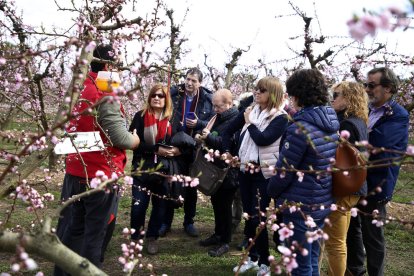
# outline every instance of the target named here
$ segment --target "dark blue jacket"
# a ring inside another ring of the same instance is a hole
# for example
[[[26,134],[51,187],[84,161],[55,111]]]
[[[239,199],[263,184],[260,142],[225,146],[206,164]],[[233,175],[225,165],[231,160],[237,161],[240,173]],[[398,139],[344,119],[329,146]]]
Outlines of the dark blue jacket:
[[[211,117],[215,114],[213,109],[212,100],[212,92],[206,88],[201,86],[199,89],[199,98],[195,113],[198,118],[198,121],[194,131],[201,130],[205,128],[207,124]],[[172,86],[170,91],[174,109],[173,128],[176,132],[181,127],[180,123],[182,119],[183,113],[183,103],[185,96],[184,84],[176,86]]]
[[[302,109],[293,116],[294,123],[289,125],[281,141],[279,159],[276,165],[277,168],[294,168],[300,170],[321,170],[325,171],[331,166],[330,159],[335,158],[338,136],[339,123],[335,111],[330,106],[318,106],[316,107],[307,107]],[[310,215],[315,219],[320,219],[326,217],[329,213],[329,206],[334,200],[331,193],[332,187],[332,179],[330,173],[316,175],[315,173],[305,173],[301,182],[295,172],[287,172],[282,177],[279,171],[275,176],[271,177],[268,186],[268,195],[276,199],[276,204],[279,205],[286,201],[303,203],[301,210]],[[300,212],[291,213],[292,216],[301,216]],[[318,207],[322,205],[328,206],[323,211]]]
[[[409,116],[407,111],[393,100],[388,104],[386,106],[386,110],[384,114],[374,125],[369,133],[369,143],[375,147],[383,147],[386,149],[406,152],[408,140],[408,134]],[[398,176],[400,167],[399,165],[393,165],[380,168],[368,169],[367,184],[368,182],[368,191],[374,191],[376,187],[381,186],[382,191],[372,196],[378,201],[387,200],[391,200]],[[390,160],[399,161],[402,155],[399,154],[386,152],[382,152],[377,154],[371,154],[369,160],[371,162],[375,162],[375,164],[391,164]]]

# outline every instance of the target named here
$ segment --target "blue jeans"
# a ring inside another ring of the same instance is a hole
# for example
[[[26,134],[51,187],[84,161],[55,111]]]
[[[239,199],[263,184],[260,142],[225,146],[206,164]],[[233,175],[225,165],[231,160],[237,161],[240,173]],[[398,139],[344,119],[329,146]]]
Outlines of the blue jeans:
[[[131,228],[133,228],[137,231],[130,237],[133,239],[137,239],[142,238],[140,232],[144,229],[145,223],[146,212],[148,208],[150,199],[152,202],[152,209],[146,232],[146,237],[153,237],[157,239],[159,236],[158,231],[161,226],[165,208],[165,200],[159,197],[166,194],[166,188],[163,182],[152,182],[149,176],[144,174],[139,177],[134,177],[134,180],[132,190],[131,219]],[[149,190],[156,195],[149,195],[147,190]],[[140,190],[145,187],[146,191]]]
[[[257,227],[259,226],[260,220],[266,222],[266,217],[259,218],[259,207],[262,212],[266,213],[266,209],[269,205],[270,199],[267,193],[268,180],[264,178],[262,172],[252,174],[248,173],[239,172],[239,180],[241,199],[242,199],[243,211],[247,213],[251,216],[245,223],[244,235],[248,238],[255,238]],[[258,260],[259,265],[264,264],[269,265],[268,256],[269,258],[269,246],[267,228],[265,227],[258,236],[255,243],[249,251],[249,257],[254,261]],[[258,198],[258,191],[260,194],[260,202]]]
[[[291,241],[297,241],[299,245],[308,250],[308,255],[304,256],[298,252],[296,259],[298,266],[296,269],[292,270],[292,276],[319,276],[318,260],[320,251],[320,241],[315,241],[311,244],[307,242],[307,238],[305,234],[308,231],[313,231],[319,228],[323,228],[324,222],[324,218],[318,219],[313,219],[317,227],[313,228],[309,228],[305,223],[304,218],[284,213],[283,216],[283,221],[286,225],[291,221],[294,225],[294,232],[293,236],[288,239]],[[289,247],[290,243],[285,246]]]

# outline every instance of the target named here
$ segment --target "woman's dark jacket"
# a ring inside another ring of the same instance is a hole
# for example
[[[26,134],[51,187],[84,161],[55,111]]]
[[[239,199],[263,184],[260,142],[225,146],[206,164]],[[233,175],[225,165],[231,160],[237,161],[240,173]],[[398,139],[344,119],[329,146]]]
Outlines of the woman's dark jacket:
[[[277,168],[294,168],[300,170],[308,170],[327,171],[331,164],[330,159],[335,158],[338,137],[339,123],[335,111],[330,106],[318,106],[316,107],[307,107],[302,109],[295,114],[293,118],[294,122],[290,124],[282,138],[280,145],[279,159],[276,165]],[[281,205],[286,201],[305,204],[301,208],[306,214],[310,215],[315,219],[324,219],[329,213],[329,206],[333,203],[332,190],[332,178],[330,173],[322,173],[318,175],[314,173],[305,173],[301,181],[296,172],[287,172],[283,174],[279,172],[276,175],[270,178],[268,188],[268,195],[276,199],[276,204]],[[300,212],[290,213],[287,211],[283,213],[292,216],[302,216]],[[323,204],[325,208],[319,208]]]
[[[222,135],[229,126],[234,118],[238,115],[238,111],[236,107],[232,107],[226,111],[221,114],[217,114],[217,117],[214,123],[210,132],[205,140],[206,146],[215,150],[219,150],[222,154],[223,150],[222,143]],[[238,173],[239,169],[231,167],[229,170],[226,177],[223,181],[222,188],[227,189],[233,188],[238,186]],[[237,155],[237,146],[234,137],[231,137],[231,143],[232,147],[230,152],[233,156]],[[215,161],[219,167],[223,167],[227,165],[223,161]]]
[[[154,162],[155,158],[155,155],[158,150],[158,146],[149,144],[145,141],[144,134],[144,117],[142,116],[143,110],[136,113],[130,126],[129,131],[136,129],[138,135],[140,139],[140,143],[138,147],[133,152],[132,167],[134,171],[139,165],[142,159],[144,161],[143,170],[150,168],[154,168],[156,166]],[[167,134],[165,138],[165,143],[168,144],[170,143],[171,137]]]
[[[346,118],[344,116],[345,111],[337,112],[337,116],[340,123],[340,131],[347,130],[350,134],[348,141],[353,144],[358,141],[368,141],[367,125],[362,119],[354,116],[350,116]],[[354,195],[367,196],[367,182],[365,182],[359,191]]]

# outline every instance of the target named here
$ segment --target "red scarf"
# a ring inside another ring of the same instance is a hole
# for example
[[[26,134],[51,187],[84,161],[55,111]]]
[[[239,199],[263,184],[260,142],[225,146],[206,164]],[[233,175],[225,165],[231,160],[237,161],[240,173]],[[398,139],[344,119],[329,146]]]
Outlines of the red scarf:
[[[146,143],[152,145],[163,142],[166,138],[167,135],[171,137],[171,125],[167,117],[164,118],[156,119],[154,114],[148,112],[148,110],[147,110],[144,115],[144,138]]]

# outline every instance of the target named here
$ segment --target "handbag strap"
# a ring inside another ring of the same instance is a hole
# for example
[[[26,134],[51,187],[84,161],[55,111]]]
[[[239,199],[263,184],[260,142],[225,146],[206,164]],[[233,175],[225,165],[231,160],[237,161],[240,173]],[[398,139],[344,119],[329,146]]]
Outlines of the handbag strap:
[[[217,114],[215,114],[209,121],[206,126],[206,130],[207,128],[210,132],[211,130],[211,129],[213,126],[216,120],[217,116]]]

